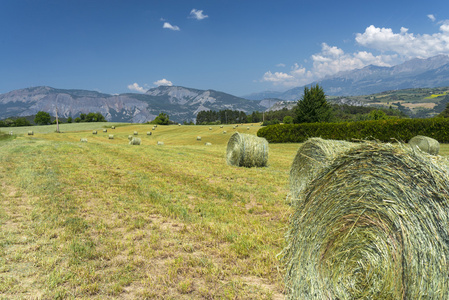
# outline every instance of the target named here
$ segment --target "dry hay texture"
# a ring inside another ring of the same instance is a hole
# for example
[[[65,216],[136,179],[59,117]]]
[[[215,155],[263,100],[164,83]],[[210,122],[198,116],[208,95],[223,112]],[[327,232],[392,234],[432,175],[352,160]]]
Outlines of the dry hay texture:
[[[129,141],[129,145],[139,145],[141,144],[141,140],[140,138],[132,137],[133,138]]]
[[[319,138],[310,138],[299,148],[291,166],[289,179],[290,185],[290,199],[292,204],[296,203],[298,196],[302,190],[304,190],[311,180],[315,177],[318,172],[330,164],[336,157],[349,150],[357,144],[344,141],[330,140],[326,140]]]
[[[267,166],[268,156],[268,143],[266,139],[258,137],[254,135],[237,133],[234,133],[228,141],[227,148],[226,159],[228,165],[236,166],[251,167],[263,167]]]
[[[395,146],[388,144],[362,143],[334,160],[332,164],[323,169],[301,194],[302,204],[296,206],[291,218],[286,247],[283,252],[283,258],[286,268],[286,299],[449,299],[449,201],[449,181],[447,160],[439,156],[432,156],[404,145]]]
[[[438,141],[432,138],[425,136],[420,136],[418,135],[409,140],[409,145],[412,147],[420,149],[420,150],[428,153],[434,155],[438,155],[440,146]]]

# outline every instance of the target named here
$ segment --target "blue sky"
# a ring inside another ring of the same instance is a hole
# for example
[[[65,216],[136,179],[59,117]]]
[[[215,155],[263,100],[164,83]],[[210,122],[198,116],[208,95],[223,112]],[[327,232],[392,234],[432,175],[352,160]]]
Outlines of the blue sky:
[[[212,0],[195,1],[183,0],[147,1],[127,0],[0,0],[0,94],[16,89],[44,85],[57,88],[97,90],[106,93],[142,92],[159,85],[176,85],[201,89],[213,89],[239,96],[267,90],[283,91],[341,71],[364,67],[369,64],[391,66],[415,57],[425,58],[440,54],[449,54],[449,0],[425,1],[359,1],[261,0],[257,1],[235,0],[216,1]]]

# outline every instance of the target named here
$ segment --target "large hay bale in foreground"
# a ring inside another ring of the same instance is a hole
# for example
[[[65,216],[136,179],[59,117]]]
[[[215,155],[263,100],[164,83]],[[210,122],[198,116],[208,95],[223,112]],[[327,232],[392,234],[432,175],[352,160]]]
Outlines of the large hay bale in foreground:
[[[438,141],[432,138],[426,136],[422,136],[418,135],[418,136],[413,137],[408,143],[411,147],[420,149],[420,150],[428,153],[434,155],[438,155],[440,146]]]
[[[256,135],[242,134],[237,132],[232,135],[229,140],[227,146],[226,160],[228,165],[250,167],[263,167],[267,165],[268,157],[268,143],[266,139],[255,136]]]
[[[140,138],[132,137],[133,138],[129,141],[129,145],[139,145],[141,144],[141,140]]]
[[[449,192],[449,179],[447,161],[440,156],[432,156],[404,145],[396,146],[389,144],[364,143],[335,159],[332,164],[322,170],[301,195],[303,204],[295,207],[295,211],[291,218],[286,247],[282,253],[286,268],[286,299],[449,299]]]
[[[298,198],[300,192],[304,190],[311,180],[314,179],[318,172],[330,164],[333,160],[344,152],[346,152],[357,144],[344,141],[332,140],[326,140],[319,138],[311,138],[304,142],[299,148],[291,166],[289,179],[290,187],[290,199],[293,205]]]

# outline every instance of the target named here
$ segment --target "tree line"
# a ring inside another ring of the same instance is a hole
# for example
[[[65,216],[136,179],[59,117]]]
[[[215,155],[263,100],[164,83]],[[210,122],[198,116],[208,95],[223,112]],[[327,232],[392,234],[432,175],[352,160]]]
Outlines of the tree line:
[[[35,116],[23,117],[17,117],[8,118],[4,120],[0,120],[0,127],[17,127],[24,126],[43,125],[56,124],[56,119],[47,112],[39,111]],[[78,123],[83,122],[108,122],[102,114],[98,112],[96,113],[91,112],[86,114],[81,112],[80,116],[73,119],[72,117],[64,118],[58,118],[59,123],[70,123],[74,122]]]

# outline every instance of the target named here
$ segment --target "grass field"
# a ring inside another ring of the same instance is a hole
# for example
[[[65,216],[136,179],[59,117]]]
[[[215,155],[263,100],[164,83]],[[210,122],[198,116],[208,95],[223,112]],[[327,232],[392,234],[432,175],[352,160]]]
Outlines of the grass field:
[[[55,126],[32,127],[34,136],[25,135],[30,128],[13,128],[14,136],[0,140],[0,252],[0,298],[27,299],[79,298],[100,299],[110,298],[139,299],[283,299],[283,271],[277,257],[284,245],[284,236],[291,209],[284,201],[288,192],[288,176],[289,168],[299,144],[270,145],[269,167],[248,169],[228,166],[225,159],[227,141],[233,132],[256,134],[259,126],[240,126],[234,130],[231,126],[185,126],[159,126],[153,131],[151,125],[120,125],[104,134],[102,129],[115,124],[64,124],[60,129],[63,133],[55,133]],[[142,146],[128,146],[128,138],[135,130],[142,141]],[[81,143],[80,138],[87,138],[88,143]],[[164,142],[163,146],[156,145],[158,140]],[[108,139],[108,134],[114,134],[114,139]],[[98,131],[97,135],[91,134],[94,129]],[[209,141],[213,146],[204,146]]]
[[[289,168],[300,144],[270,144],[269,166],[265,168],[242,168],[227,166],[225,157],[227,141],[234,131],[255,134],[260,126],[240,126],[234,130],[231,124],[223,127],[211,126],[159,126],[153,131],[151,125],[99,124],[64,124],[59,134],[52,126],[33,127],[34,136],[27,136],[28,128],[13,128],[16,135],[0,138],[0,299],[56,299],[60,298],[113,299],[283,299],[283,282],[284,272],[277,256],[282,250],[291,208],[286,203]],[[128,146],[128,135],[133,135],[135,130],[143,141],[140,146]],[[449,155],[449,147],[442,145],[441,154]],[[118,126],[105,133],[101,130],[112,125]],[[88,143],[81,143],[80,138],[87,138]],[[92,135],[92,130],[98,130],[98,135]],[[108,134],[114,134],[114,139],[108,139]],[[158,146],[157,141],[165,142],[163,146]],[[209,141],[213,146],[204,146]]]

